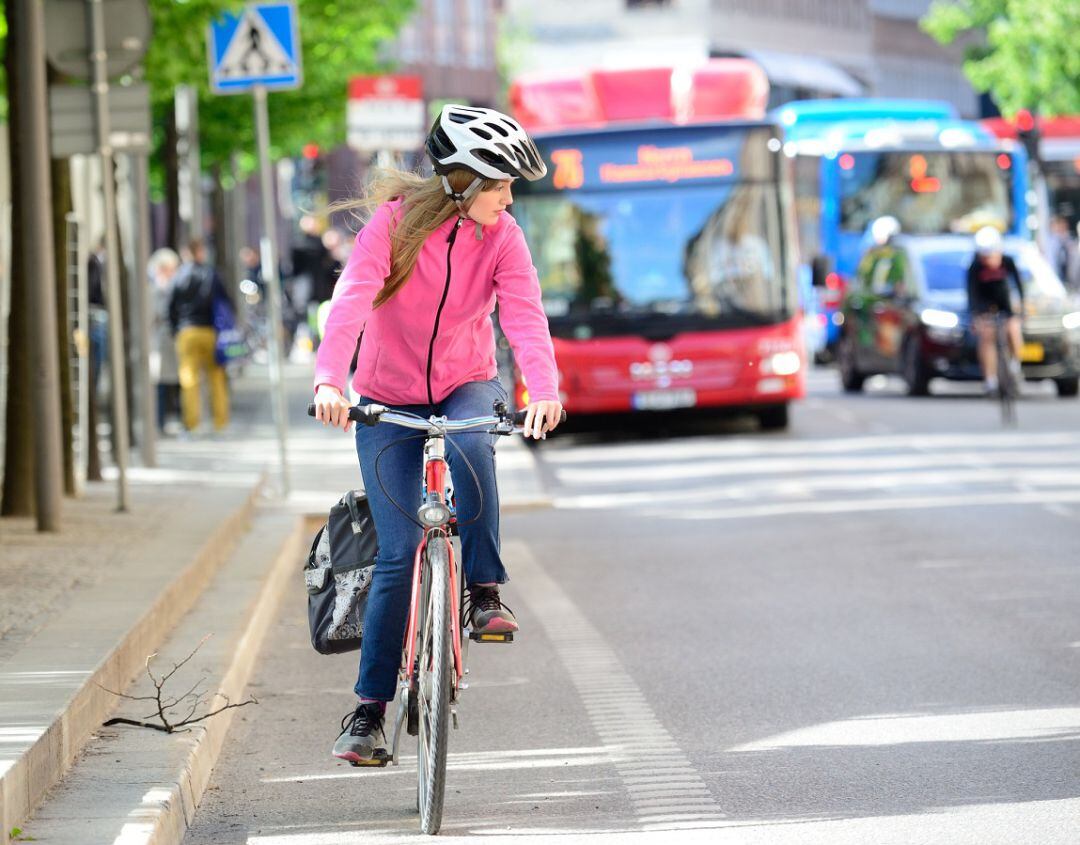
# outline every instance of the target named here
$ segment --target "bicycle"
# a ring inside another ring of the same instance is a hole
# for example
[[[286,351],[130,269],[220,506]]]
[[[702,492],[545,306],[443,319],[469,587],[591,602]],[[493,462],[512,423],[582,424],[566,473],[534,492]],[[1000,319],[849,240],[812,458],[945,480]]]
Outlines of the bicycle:
[[[1016,426],[1016,403],[1021,390],[1011,363],[1014,359],[1008,333],[1009,315],[998,310],[993,311],[998,383],[997,395],[1000,405],[1003,426]]]
[[[450,537],[456,533],[457,523],[452,497],[447,491],[446,434],[482,430],[502,436],[521,433],[526,411],[510,414],[504,402],[495,402],[492,416],[452,421],[444,417],[424,417],[374,404],[349,408],[349,420],[369,426],[388,422],[425,433],[421,503],[415,516],[424,531],[415,556],[409,612],[399,672],[399,696],[389,750],[378,748],[372,760],[351,764],[355,766],[381,767],[398,764],[401,729],[418,738],[417,773],[417,805],[424,834],[437,834],[441,826],[445,787],[449,722],[457,727],[457,702],[468,685],[464,680],[469,641],[512,643],[514,633],[481,633],[470,630],[463,617],[464,587],[460,563],[455,557]],[[308,414],[314,416],[315,405],[308,405]]]

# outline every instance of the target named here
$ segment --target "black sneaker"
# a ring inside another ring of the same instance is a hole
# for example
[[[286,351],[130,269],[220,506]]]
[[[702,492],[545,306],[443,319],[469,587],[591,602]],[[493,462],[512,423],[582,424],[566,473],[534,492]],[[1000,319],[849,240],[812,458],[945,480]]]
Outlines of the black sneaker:
[[[498,587],[493,586],[487,587],[474,586],[469,588],[469,600],[466,615],[473,633],[508,633],[517,631],[519,627],[512,611],[500,601]]]
[[[383,725],[385,705],[378,702],[359,703],[354,712],[345,716],[342,721],[342,730],[335,744],[332,752],[333,756],[354,763],[359,763],[372,760],[376,747],[375,734],[379,734],[385,744]]]

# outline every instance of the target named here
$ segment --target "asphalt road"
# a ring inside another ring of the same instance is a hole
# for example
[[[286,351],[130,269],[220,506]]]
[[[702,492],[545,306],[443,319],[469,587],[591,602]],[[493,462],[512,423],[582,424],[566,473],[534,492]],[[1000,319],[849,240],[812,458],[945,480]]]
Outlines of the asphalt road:
[[[862,397],[841,395],[832,373],[817,371],[787,433],[759,434],[749,422],[709,422],[555,438],[537,453],[554,508],[505,515],[501,526],[512,580],[505,593],[525,631],[512,646],[474,646],[459,730],[451,735],[450,779],[443,833],[450,840],[526,842],[893,843],[1077,843],[1080,829],[1080,404],[1033,385],[1019,408],[1020,427],[1005,431],[993,405],[962,386],[924,400],[907,398],[898,384],[874,382]],[[302,593],[290,596],[262,654],[253,690],[262,703],[240,713],[186,844],[333,845],[410,841],[416,834],[414,765],[370,772],[340,765],[328,755],[342,716],[351,706],[354,657],[316,657],[307,642]]]

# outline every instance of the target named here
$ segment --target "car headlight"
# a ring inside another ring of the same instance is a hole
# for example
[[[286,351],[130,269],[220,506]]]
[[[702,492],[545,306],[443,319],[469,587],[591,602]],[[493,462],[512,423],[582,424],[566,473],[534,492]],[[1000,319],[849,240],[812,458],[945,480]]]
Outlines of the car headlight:
[[[959,316],[953,312],[930,308],[926,308],[920,314],[920,318],[924,325],[935,328],[952,329],[959,327]]]
[[[1065,329],[1070,330],[1080,329],[1080,311],[1077,311],[1066,314],[1062,317],[1062,324]]]

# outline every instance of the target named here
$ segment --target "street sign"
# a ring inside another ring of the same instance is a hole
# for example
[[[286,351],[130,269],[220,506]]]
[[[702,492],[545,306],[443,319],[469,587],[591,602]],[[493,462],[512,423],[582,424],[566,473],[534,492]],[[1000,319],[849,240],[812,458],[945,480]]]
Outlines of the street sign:
[[[347,141],[350,146],[363,152],[373,153],[381,150],[406,152],[416,150],[423,143],[427,129],[421,78],[417,76],[395,75],[353,77],[350,81],[347,109]]]
[[[62,74],[78,79],[86,80],[93,76],[88,38],[87,0],[46,0],[44,6],[46,30],[46,52],[49,63]],[[140,62],[148,47],[151,36],[152,26],[147,0],[104,0],[102,7],[105,28],[106,74],[109,79],[115,79],[133,68]]]
[[[208,41],[211,89],[218,94],[245,93],[260,84],[270,91],[297,88],[302,84],[301,56],[296,9],[291,3],[264,3],[250,5],[238,14],[227,14],[211,24]]]
[[[260,242],[262,272],[269,294],[269,314],[271,329],[269,364],[273,414],[277,428],[282,495],[287,496],[289,489],[288,437],[282,362],[283,350],[282,291],[278,274],[277,213],[269,148],[270,132],[267,101],[269,91],[301,87],[301,57],[296,10],[291,3],[249,4],[239,15],[228,14],[211,25],[208,36],[208,51],[212,91],[217,94],[252,93],[254,106],[256,142],[260,177],[263,231]]]
[[[98,152],[92,92],[90,88],[64,85],[52,85],[49,90],[50,141],[51,155],[55,158],[64,158],[78,154],[90,155]],[[146,84],[139,83],[128,86],[110,86],[108,91],[109,139],[113,152],[146,154],[150,152],[151,126],[149,89]]]

